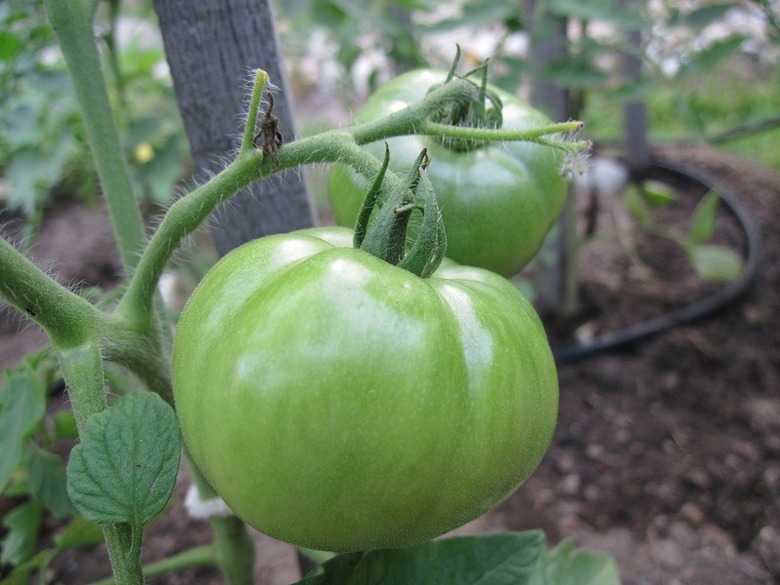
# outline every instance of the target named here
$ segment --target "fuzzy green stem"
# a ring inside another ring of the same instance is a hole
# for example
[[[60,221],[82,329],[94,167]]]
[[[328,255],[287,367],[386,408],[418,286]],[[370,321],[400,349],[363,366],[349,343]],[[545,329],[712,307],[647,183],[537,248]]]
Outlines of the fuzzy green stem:
[[[142,321],[153,306],[153,299],[157,284],[167,262],[184,237],[195,231],[208,216],[214,208],[239,190],[264,176],[261,165],[262,155],[257,149],[243,153],[225,169],[202,186],[174,203],[169,209],[147,247],[130,282],[126,293],[116,309],[116,313],[127,317],[133,322]]]
[[[97,48],[94,41],[93,24],[97,0],[45,0],[46,11],[58,38],[82,112],[93,156],[102,186],[124,267],[128,271],[136,264],[145,239],[142,218],[133,193],[123,153],[105,85]]]
[[[255,79],[252,92],[250,99],[246,123],[240,149],[241,154],[254,148],[254,140],[257,127],[257,120],[263,93],[269,77],[267,73],[260,69],[255,70]]]
[[[190,568],[213,565],[216,565],[216,547],[212,544],[208,544],[194,547],[158,561],[143,566],[143,573],[145,577],[150,578]],[[112,577],[92,582],[88,585],[116,585],[116,580]]]
[[[413,134],[432,134],[422,130],[427,124],[426,120],[429,116],[442,109],[451,108],[459,104],[467,104],[475,99],[474,93],[479,90],[470,82],[456,77],[450,82],[441,85],[426,95],[423,99],[404,108],[379,119],[352,127],[348,129],[358,144],[366,144],[394,136]]]
[[[94,341],[88,341],[80,346],[58,350],[59,363],[68,389],[74,416],[80,436],[84,436],[88,419],[93,415],[105,409],[107,404],[104,389],[104,374],[102,356],[98,344]]]
[[[216,560],[225,578],[227,585],[252,585],[253,581],[254,561],[254,543],[247,532],[245,524],[236,516],[216,517],[210,519],[214,537]],[[192,478],[201,499],[209,499],[219,496],[213,487],[208,483],[192,460],[185,448],[184,454],[189,464]]]
[[[242,520],[234,516],[212,518],[211,523],[216,549],[217,561],[227,585],[251,585],[255,582],[253,576],[254,570],[254,543],[248,534],[246,526]]]
[[[123,264],[128,274],[135,267],[145,244],[143,221],[132,190],[122,149],[112,113],[93,32],[96,0],[45,0],[47,14],[56,31],[81,108],[96,167],[99,174]],[[141,364],[144,381],[165,399],[172,403],[171,387],[162,378],[167,372],[160,319],[151,302],[143,314],[137,314],[117,329],[107,328],[107,359],[127,364],[136,371],[135,364]],[[127,348],[112,342],[111,336],[120,337],[129,344]]]
[[[104,372],[101,352],[98,343],[94,341],[89,341],[79,346],[58,350],[60,364],[71,401],[74,415],[80,436],[84,436],[88,419],[106,407],[106,400],[104,390]],[[140,585],[144,582],[140,561],[140,531],[135,530],[128,524],[112,524],[103,527],[103,532],[116,582],[120,585]]]
[[[46,331],[55,347],[62,349],[81,345],[88,339],[93,337],[106,316],[87,301],[56,282],[33,263],[26,258],[4,239],[0,238],[0,296],[4,297],[9,303],[37,323]]]
[[[139,377],[147,389],[156,393],[172,406],[174,405],[170,374],[170,360],[159,319],[152,313],[137,320],[131,320],[115,313],[107,316],[102,334],[102,353],[105,361],[122,365]]]
[[[560,149],[570,152],[583,152],[589,149],[591,145],[589,141],[578,141],[574,142],[550,138],[550,135],[575,133],[583,128],[582,122],[573,121],[531,128],[519,129],[504,129],[476,128],[428,122],[422,123],[418,129],[419,133],[445,138],[479,141],[518,141],[533,142]]]
[[[380,119],[341,130],[331,130],[290,143],[279,149],[277,162],[271,160],[256,149],[241,150],[237,158],[218,175],[172,205],[144,252],[117,312],[132,322],[148,314],[152,306],[152,296],[166,263],[183,238],[194,231],[218,205],[249,184],[278,171],[316,162],[344,162],[366,177],[375,177],[381,169],[381,163],[377,158],[361,149],[360,145],[396,136],[417,133],[439,135],[450,132],[468,137],[473,133],[490,132],[488,136],[476,138],[488,140],[524,140],[541,142],[547,134],[577,131],[582,123],[576,122],[524,130],[477,129],[431,124],[425,120],[432,114],[448,104],[472,101],[474,92],[479,90],[471,82],[456,78],[432,91],[422,100]],[[263,88],[254,88],[252,101],[258,100]],[[388,171],[387,178],[392,184],[400,179]],[[267,79],[258,71],[258,85],[265,84]],[[244,131],[244,141],[255,130]],[[256,123],[256,117],[248,117],[249,124]]]
[[[107,525],[103,527],[104,538],[106,542],[116,585],[143,585],[144,579],[140,556],[141,551],[140,530],[135,530],[129,523]]]
[[[147,386],[168,401],[172,402],[166,354],[162,349],[157,321],[147,318],[135,323],[115,315],[107,315],[84,299],[58,283],[15,249],[9,242],[0,237],[0,273],[3,277],[0,281],[0,296],[43,328],[51,340],[53,345],[61,354],[72,348],[77,348],[100,339],[103,358],[125,365],[140,376]],[[74,398],[74,409],[78,409],[80,398]]]
[[[108,29],[103,36],[108,52],[107,58],[110,66],[114,90],[116,94],[118,105],[116,112],[120,125],[125,121],[121,116],[127,111],[127,100],[125,83],[119,61],[119,50],[117,42],[117,27],[120,9],[120,0],[108,0]]]

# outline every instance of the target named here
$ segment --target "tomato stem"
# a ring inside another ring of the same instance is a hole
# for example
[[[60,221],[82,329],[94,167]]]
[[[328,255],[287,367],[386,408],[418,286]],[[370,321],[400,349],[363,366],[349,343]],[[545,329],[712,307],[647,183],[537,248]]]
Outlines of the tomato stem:
[[[440,137],[442,139],[458,139],[480,141],[520,141],[537,143],[571,153],[582,153],[588,151],[592,145],[590,141],[586,140],[580,141],[572,140],[565,135],[574,135],[583,128],[583,123],[578,121],[551,124],[534,128],[508,129],[475,128],[463,126],[455,126],[430,121],[423,123],[419,129],[419,133]]]
[[[267,73],[260,68],[255,71],[255,79],[250,99],[245,127],[240,149],[240,152],[244,152],[254,147],[254,143],[256,138],[255,134],[257,126],[257,122],[262,96],[269,77]]]
[[[0,238],[0,272],[3,276],[0,280],[0,296],[4,297],[9,303],[41,326],[50,337],[55,346],[63,349],[78,346],[95,336],[105,315],[83,298],[59,284],[18,251],[6,239]]]
[[[93,29],[97,0],[87,0],[64,2],[57,0],[47,0],[44,4],[47,15],[57,36],[60,48],[67,64],[74,91],[80,107],[91,150],[113,228],[123,266],[128,273],[136,265],[139,252],[143,247],[145,240],[143,220],[134,195],[119,135],[112,113],[110,101],[104,80],[101,60],[95,41]]]
[[[577,132],[583,125],[578,121],[519,130],[459,127],[428,121],[429,117],[445,108],[461,108],[472,102],[480,90],[475,83],[455,76],[450,82],[433,89],[420,101],[380,119],[341,130],[331,130],[286,144],[278,150],[278,161],[273,161],[254,148],[242,150],[229,166],[209,181],[172,205],[146,249],[117,310],[126,314],[135,313],[135,318],[143,318],[151,304],[156,285],[167,261],[185,236],[193,232],[217,206],[244,187],[275,172],[317,162],[346,162],[358,172],[373,179],[377,177],[383,163],[358,146],[388,138],[412,133],[491,141],[530,141],[576,153],[586,151],[589,142],[571,142],[547,136]],[[384,181],[394,183],[399,181],[392,172],[386,169]],[[258,74],[258,83],[267,83],[266,78]]]

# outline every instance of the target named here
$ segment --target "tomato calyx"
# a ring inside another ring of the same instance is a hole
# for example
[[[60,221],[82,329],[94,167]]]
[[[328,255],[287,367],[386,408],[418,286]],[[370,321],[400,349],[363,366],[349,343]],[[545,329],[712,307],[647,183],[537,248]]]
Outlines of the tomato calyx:
[[[365,198],[355,226],[354,246],[390,263],[424,278],[428,277],[437,269],[445,254],[447,242],[443,223],[434,191],[425,171],[430,159],[425,148],[419,154],[407,176],[399,185],[386,189],[384,180],[390,157],[389,149],[386,145],[383,163]],[[407,248],[407,234],[411,217],[415,211],[422,215],[417,236],[411,246]]]
[[[444,84],[450,83],[455,77],[468,81],[473,88],[469,100],[450,103],[448,107],[437,112],[430,118],[432,122],[464,127],[495,129],[501,128],[503,121],[503,104],[499,96],[488,88],[487,82],[488,60],[477,67],[463,75],[459,75],[455,72],[462,52],[458,44],[454,59],[445,81],[441,84],[436,84],[429,89],[429,93]],[[468,152],[485,146],[489,142],[471,139],[441,137],[436,139],[442,146],[458,152]],[[479,83],[468,78],[479,75]]]

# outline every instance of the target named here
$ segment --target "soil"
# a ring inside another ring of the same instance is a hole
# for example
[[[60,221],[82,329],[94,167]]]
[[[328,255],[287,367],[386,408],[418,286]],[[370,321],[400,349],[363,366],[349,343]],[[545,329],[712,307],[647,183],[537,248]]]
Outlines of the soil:
[[[780,581],[780,321],[780,230],[780,176],[721,153],[695,147],[680,146],[661,149],[657,156],[705,175],[735,195],[753,219],[761,236],[761,264],[752,286],[740,300],[697,322],[667,330],[645,341],[559,366],[561,397],[559,424],[550,450],[536,473],[505,504],[455,532],[461,533],[542,528],[552,545],[569,536],[579,545],[614,555],[625,585],[712,585],[768,584]],[[553,346],[577,343],[671,312],[717,290],[720,285],[702,285],[677,245],[644,232],[613,237],[623,217],[608,195],[601,193],[595,213],[596,238],[582,249],[579,268],[581,309],[572,319],[546,318]],[[69,203],[52,208],[35,247],[36,262],[55,271],[61,283],[115,284],[118,263],[104,211]],[[209,540],[209,523],[189,518],[181,504],[188,482],[184,471],[170,511],[148,528],[144,556],[148,562]],[[294,551],[285,545],[253,532],[258,543],[257,584],[290,584],[300,576]],[[50,583],[85,583],[110,574],[104,548],[62,554],[47,574]],[[0,370],[16,362],[22,354],[43,344],[43,336],[6,310],[0,326]],[[659,213],[665,224],[683,231],[702,192],[678,188],[676,204]],[[199,569],[149,580],[157,584],[222,583],[216,571]],[[744,233],[726,213],[718,215],[718,242],[744,251]],[[626,250],[635,250],[640,262],[629,261]]]

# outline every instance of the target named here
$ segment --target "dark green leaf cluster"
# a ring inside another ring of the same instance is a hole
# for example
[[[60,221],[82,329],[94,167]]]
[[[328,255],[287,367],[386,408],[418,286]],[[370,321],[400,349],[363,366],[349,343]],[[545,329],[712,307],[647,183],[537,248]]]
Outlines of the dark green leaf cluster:
[[[355,229],[354,246],[424,278],[433,274],[440,264],[446,251],[447,241],[443,223],[434,191],[425,172],[429,160],[425,149],[421,152],[404,180],[399,185],[388,189],[384,182],[390,158],[390,148],[386,147],[384,160],[381,169],[369,189],[360,212]],[[421,213],[422,217],[416,239],[408,247],[407,234],[411,217],[414,211]]]
[[[36,227],[43,209],[57,191],[73,193],[93,203],[96,199],[96,177],[91,165],[87,140],[70,80],[63,61],[59,58],[54,36],[40,4],[13,0],[0,5],[0,169],[8,179],[11,187],[6,201],[0,200],[0,204],[25,216],[32,228]],[[103,41],[109,46],[106,55],[114,83],[114,97],[124,110],[117,120],[125,137],[124,146],[134,187],[140,198],[163,204],[170,203],[175,185],[183,175],[183,164],[189,154],[173,94],[166,80],[155,74],[155,67],[164,60],[162,45],[151,47],[136,43],[120,48],[115,43],[114,21],[110,20]]]
[[[544,534],[538,531],[520,532],[443,539],[404,549],[375,551],[337,556],[319,567],[296,585],[441,585],[618,585],[620,581],[616,567],[610,557],[574,548],[572,541],[565,541],[553,550],[548,550]]]
[[[1,520],[7,532],[2,542],[0,565],[13,567],[9,576],[10,583],[26,583],[27,576],[34,570],[42,571],[60,550],[102,542],[102,533],[99,527],[77,516],[76,510],[67,494],[65,464],[61,456],[55,453],[70,444],[77,436],[76,426],[70,408],[55,410],[49,396],[50,389],[56,386],[59,374],[49,351],[44,351],[25,357],[20,366],[5,371],[4,382],[0,391],[0,451],[4,455],[0,459],[0,494],[8,503],[15,503]],[[38,551],[38,538],[43,520],[47,514],[66,524],[58,534],[52,546]]]

